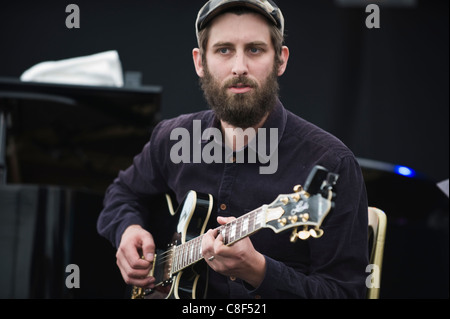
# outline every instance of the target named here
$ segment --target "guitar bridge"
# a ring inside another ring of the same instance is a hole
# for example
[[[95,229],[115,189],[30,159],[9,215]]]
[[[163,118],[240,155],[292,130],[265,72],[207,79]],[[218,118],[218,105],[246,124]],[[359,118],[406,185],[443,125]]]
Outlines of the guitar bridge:
[[[174,252],[175,245],[170,245],[168,250],[157,255],[155,255],[154,264],[152,271],[151,276],[155,277],[156,286],[160,285],[164,287],[169,285],[173,283],[172,272],[172,268]]]

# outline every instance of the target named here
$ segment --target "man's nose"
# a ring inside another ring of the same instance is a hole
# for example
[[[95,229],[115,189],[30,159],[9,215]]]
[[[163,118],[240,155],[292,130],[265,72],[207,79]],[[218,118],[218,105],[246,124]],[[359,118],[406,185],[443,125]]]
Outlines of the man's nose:
[[[234,76],[238,76],[247,75],[248,73],[248,69],[247,60],[246,56],[242,53],[237,53],[234,59],[233,69],[232,67],[232,72]]]

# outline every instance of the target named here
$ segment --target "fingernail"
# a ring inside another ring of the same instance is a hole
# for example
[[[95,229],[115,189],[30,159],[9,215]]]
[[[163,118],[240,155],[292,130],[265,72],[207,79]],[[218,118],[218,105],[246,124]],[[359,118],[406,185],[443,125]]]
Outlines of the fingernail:
[[[148,261],[152,261],[153,259],[154,254],[152,253],[148,253],[146,256],[146,260]]]

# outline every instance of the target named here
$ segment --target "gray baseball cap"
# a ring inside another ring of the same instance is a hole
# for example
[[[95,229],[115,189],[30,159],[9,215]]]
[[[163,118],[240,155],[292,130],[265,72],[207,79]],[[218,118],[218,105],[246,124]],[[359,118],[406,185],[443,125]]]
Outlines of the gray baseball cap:
[[[246,7],[251,8],[266,17],[276,25],[284,35],[284,18],[282,12],[274,2],[270,0],[209,0],[199,11],[196,21],[196,28],[197,40],[198,38],[198,32],[202,30],[212,19],[228,8],[237,7]]]

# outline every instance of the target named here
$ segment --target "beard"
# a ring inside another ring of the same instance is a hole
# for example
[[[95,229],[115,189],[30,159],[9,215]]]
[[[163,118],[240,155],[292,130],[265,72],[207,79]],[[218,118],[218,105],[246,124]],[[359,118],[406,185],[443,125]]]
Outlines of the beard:
[[[255,126],[261,122],[265,116],[273,110],[275,106],[279,91],[278,76],[278,66],[274,62],[274,67],[271,73],[260,86],[257,82],[245,76],[241,76],[228,80],[222,85],[212,76],[207,67],[206,61],[205,61],[204,77],[200,78],[200,83],[203,90],[206,101],[219,119],[235,127],[244,129]],[[229,87],[239,85],[250,86],[253,89],[250,92],[239,94],[228,93]]]

